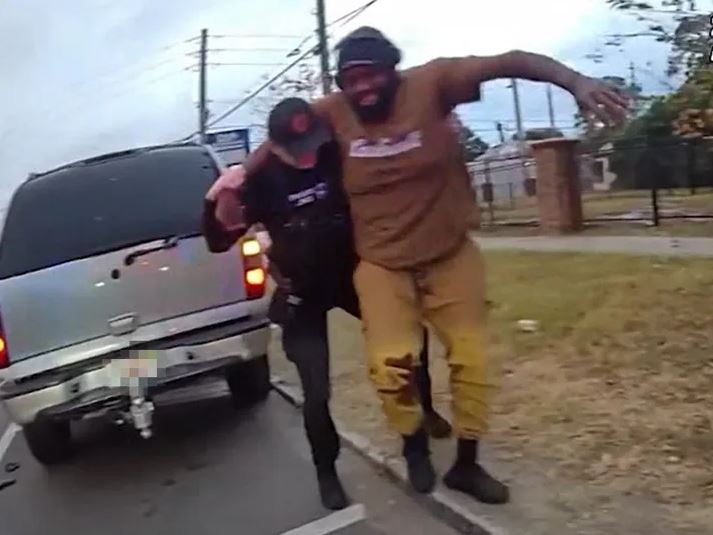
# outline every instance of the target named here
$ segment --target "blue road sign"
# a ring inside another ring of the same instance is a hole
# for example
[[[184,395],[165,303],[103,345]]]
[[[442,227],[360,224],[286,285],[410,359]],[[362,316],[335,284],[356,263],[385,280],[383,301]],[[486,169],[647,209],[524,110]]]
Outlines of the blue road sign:
[[[243,163],[249,152],[249,130],[245,128],[234,129],[212,132],[206,134],[206,142],[213,147],[223,160],[227,166]]]

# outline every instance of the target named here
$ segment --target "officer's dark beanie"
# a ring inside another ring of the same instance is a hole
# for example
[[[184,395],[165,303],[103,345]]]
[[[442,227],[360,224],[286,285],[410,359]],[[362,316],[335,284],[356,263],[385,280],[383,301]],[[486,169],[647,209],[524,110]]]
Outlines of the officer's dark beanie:
[[[377,29],[365,26],[352,32],[340,41],[336,47],[339,53],[337,65],[339,72],[352,65],[375,63],[393,68],[400,62],[401,54],[398,48]]]

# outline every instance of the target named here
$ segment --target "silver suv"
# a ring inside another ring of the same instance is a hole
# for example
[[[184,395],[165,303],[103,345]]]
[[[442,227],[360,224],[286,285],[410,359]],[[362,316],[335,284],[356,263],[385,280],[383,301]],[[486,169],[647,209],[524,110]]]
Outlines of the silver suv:
[[[208,148],[198,145],[172,145],[130,150],[81,161],[30,178],[16,190],[6,216],[0,251],[0,401],[11,419],[22,427],[31,452],[43,464],[59,463],[72,452],[70,421],[103,414],[119,422],[131,422],[145,438],[151,437],[152,396],[214,372],[225,375],[234,402],[241,406],[264,400],[270,389],[267,355],[269,329],[263,260],[258,242],[249,236],[226,254],[210,254],[200,232],[203,195],[220,173],[220,163]]]

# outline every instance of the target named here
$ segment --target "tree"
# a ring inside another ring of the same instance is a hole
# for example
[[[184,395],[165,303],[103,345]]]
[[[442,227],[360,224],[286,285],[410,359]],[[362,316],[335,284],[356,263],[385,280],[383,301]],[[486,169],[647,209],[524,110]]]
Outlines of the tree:
[[[667,96],[656,98],[646,112],[627,125],[625,129],[613,141],[610,156],[610,167],[619,177],[615,186],[621,188],[649,188],[654,184],[661,188],[690,186],[694,182],[700,185],[711,184],[710,172],[703,172],[699,169],[710,169],[711,159],[710,146],[706,143],[699,143],[700,135],[683,135],[686,128],[697,129],[712,128],[713,118],[709,115],[706,122],[687,114],[687,110],[682,108],[688,100],[680,98],[683,90]],[[682,122],[680,117],[686,117],[689,122]]]
[[[670,101],[668,106],[676,111],[673,121],[673,132],[677,135],[686,138],[698,138],[713,135],[713,77],[710,70],[713,22],[710,14],[713,9],[713,2],[697,0],[668,0],[646,1],[622,0],[605,0],[614,9],[630,13],[646,26],[642,31],[623,35],[615,35],[611,44],[619,44],[626,38],[648,37],[671,45],[667,74],[671,76],[680,74],[684,75],[685,81],[681,87],[675,91],[675,98]],[[670,24],[662,24],[660,20],[655,20],[654,14],[663,10],[673,14]],[[704,10],[703,4],[707,4],[708,10]]]
[[[705,2],[698,0],[663,0],[649,1],[627,0],[605,0],[614,9],[631,14],[645,26],[641,31],[625,34],[613,34],[607,45],[620,46],[625,39],[643,37],[670,44],[671,48],[668,60],[667,74],[671,76],[682,74],[688,77],[709,63],[711,54],[710,25],[713,2]],[[671,23],[663,23],[655,17],[662,12],[672,13]],[[704,10],[702,4],[707,4],[708,9]]]
[[[696,139],[713,136],[713,72],[708,69],[701,69],[686,82],[672,98],[672,104],[678,112],[673,124],[674,133],[686,139]]]
[[[664,0],[646,1],[624,0],[605,0],[613,9],[632,14],[642,25],[642,29],[634,33],[613,35],[607,45],[620,46],[626,39],[646,38],[670,45],[667,74],[670,78],[682,76],[685,81],[678,89],[673,83],[666,84],[671,90],[671,94],[653,99],[642,96],[639,88],[634,120],[616,132],[587,132],[589,138],[597,140],[599,148],[605,141],[611,141],[613,148],[610,158],[610,167],[618,174],[617,187],[670,187],[692,183],[698,153],[703,153],[703,160],[710,159],[706,144],[691,142],[713,134],[713,79],[708,64],[711,58],[711,23],[710,10],[704,11],[704,4],[713,9],[713,2],[696,0]],[[669,22],[662,22],[661,14],[670,14]],[[610,83],[618,80],[610,78]]]

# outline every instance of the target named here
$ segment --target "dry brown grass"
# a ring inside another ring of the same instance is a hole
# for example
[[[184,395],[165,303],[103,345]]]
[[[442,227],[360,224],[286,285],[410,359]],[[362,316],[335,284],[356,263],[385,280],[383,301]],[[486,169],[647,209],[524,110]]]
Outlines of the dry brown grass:
[[[497,306],[493,314],[494,352],[503,368],[503,388],[494,409],[493,436],[503,447],[527,450],[557,462],[564,474],[606,483],[626,492],[655,494],[663,503],[713,506],[713,427],[713,261],[668,260],[606,255],[538,255],[507,253],[490,255],[491,297]],[[512,323],[522,316],[542,321],[542,332],[535,335],[518,334]]]
[[[713,260],[679,260],[607,255],[487,252],[491,308],[491,361],[500,387],[493,402],[490,440],[514,459],[525,456],[554,464],[558,475],[594,482],[628,494],[651,495],[676,511],[676,515],[699,524],[713,521]],[[334,409],[341,421],[372,438],[380,446],[396,450],[395,436],[385,432],[380,407],[366,379],[359,322],[335,311],[330,328],[333,344]],[[444,359],[434,358],[433,368],[435,399],[440,406],[448,405],[447,370]],[[522,318],[539,320],[542,329],[533,335],[519,332],[515,323]],[[290,375],[293,371],[280,359],[272,359],[279,373]]]

